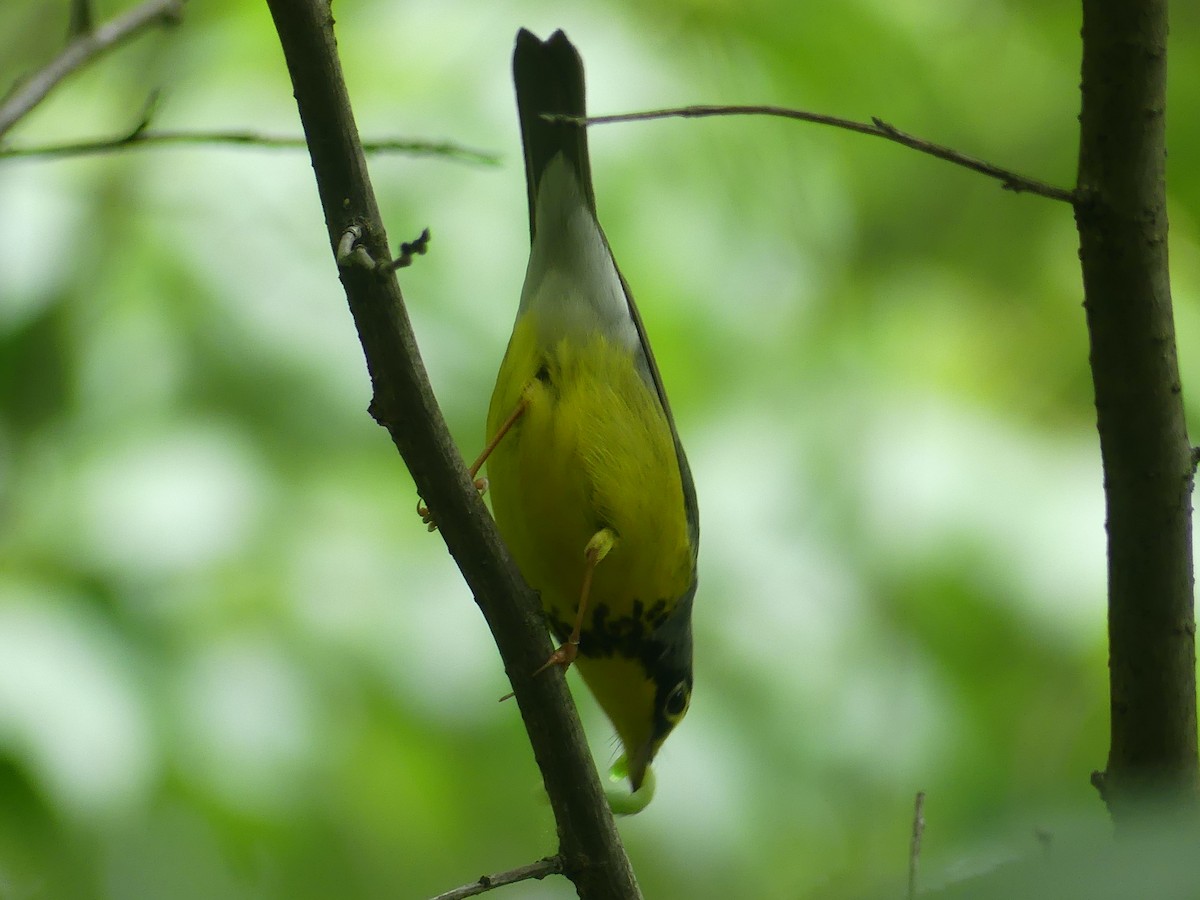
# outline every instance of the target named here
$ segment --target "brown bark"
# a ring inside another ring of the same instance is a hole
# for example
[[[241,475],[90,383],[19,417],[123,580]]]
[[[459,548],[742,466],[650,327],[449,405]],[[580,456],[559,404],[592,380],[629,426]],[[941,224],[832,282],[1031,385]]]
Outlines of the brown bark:
[[[343,265],[339,270],[373,384],[372,413],[389,431],[425,501],[434,512],[441,532],[488,622],[506,666],[555,815],[564,873],[574,882],[580,898],[640,898],[635,878],[623,849],[563,677],[556,668],[535,679],[530,675],[552,652],[537,601],[510,560],[454,446],[430,389],[396,280],[368,267]],[[328,6],[321,0],[268,0],[290,73],[326,219],[331,246],[335,252],[351,225],[361,229],[359,244],[373,260],[388,260],[388,248],[341,72]],[[446,647],[446,666],[454,665],[455,647]]]
[[[1167,254],[1165,117],[1167,0],[1084,0],[1081,137],[1076,209],[1098,423],[1105,479],[1108,536],[1111,744],[1106,772],[1097,781],[1118,824],[1135,799],[1150,791],[1196,799],[1197,741],[1191,520],[1192,456],[1186,431],[1176,355]]]

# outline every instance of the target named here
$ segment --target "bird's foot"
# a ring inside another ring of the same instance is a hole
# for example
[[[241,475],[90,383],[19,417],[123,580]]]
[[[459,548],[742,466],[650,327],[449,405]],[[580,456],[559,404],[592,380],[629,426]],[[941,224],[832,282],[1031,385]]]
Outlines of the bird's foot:
[[[578,656],[578,639],[574,640],[569,640],[558,647],[545,663],[532,673],[531,677],[535,677],[555,665],[561,666],[564,672],[568,669]]]
[[[428,506],[419,497],[416,510],[429,532],[437,531],[438,526]],[[474,479],[473,483],[475,488],[481,497],[487,492],[489,485],[487,477],[479,477]]]
[[[564,674],[577,657],[578,653],[578,641],[572,641],[568,640],[556,650],[551,655],[547,661],[532,673],[530,677],[535,677],[553,666],[557,665],[562,667]],[[513,691],[501,697],[499,702],[503,702],[515,696]]]

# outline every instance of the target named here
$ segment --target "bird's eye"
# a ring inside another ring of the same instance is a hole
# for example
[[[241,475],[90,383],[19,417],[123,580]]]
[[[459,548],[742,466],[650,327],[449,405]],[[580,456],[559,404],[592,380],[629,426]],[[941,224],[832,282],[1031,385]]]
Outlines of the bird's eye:
[[[672,722],[677,722],[686,713],[690,699],[690,692],[686,681],[681,681],[675,686],[667,697],[663,709],[665,717]]]

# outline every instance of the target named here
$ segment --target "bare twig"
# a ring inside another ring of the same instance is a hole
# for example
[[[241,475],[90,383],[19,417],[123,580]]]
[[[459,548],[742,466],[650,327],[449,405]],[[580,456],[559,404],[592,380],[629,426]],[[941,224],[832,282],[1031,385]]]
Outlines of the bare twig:
[[[917,893],[918,869],[921,846],[921,841],[925,825],[923,810],[925,795],[924,791],[916,793],[914,808],[909,856],[907,900],[915,900]]]
[[[908,134],[876,117],[868,123],[827,115],[769,105],[729,106],[699,105],[624,114],[589,117],[581,121],[587,125],[594,125],[671,118],[696,118],[722,116],[753,115],[780,117],[820,124],[882,138],[980,173],[1001,181],[1004,189],[1016,192],[1030,193],[1073,204],[1076,198],[1074,192],[1027,177],[944,146]]]
[[[147,0],[125,14],[79,36],[70,42],[61,53],[41,69],[31,75],[0,103],[0,137],[7,133],[15,124],[42,101],[63,79],[89,62],[147,28],[158,25],[173,24],[181,18],[185,0]]]
[[[482,894],[493,889],[527,880],[539,880],[549,875],[559,874],[563,873],[563,859],[557,855],[544,858],[534,863],[497,874],[482,876],[476,881],[435,896],[432,900],[460,900]]]
[[[275,149],[302,149],[307,146],[303,137],[264,134],[248,131],[194,131],[145,130],[143,125],[129,133],[116,137],[64,144],[0,148],[0,158],[21,157],[55,158],[110,153],[134,148],[170,145],[228,145]],[[474,163],[494,165],[499,161],[498,156],[449,142],[431,142],[396,138],[363,141],[363,149],[367,154],[402,153],[420,156],[443,156]]]

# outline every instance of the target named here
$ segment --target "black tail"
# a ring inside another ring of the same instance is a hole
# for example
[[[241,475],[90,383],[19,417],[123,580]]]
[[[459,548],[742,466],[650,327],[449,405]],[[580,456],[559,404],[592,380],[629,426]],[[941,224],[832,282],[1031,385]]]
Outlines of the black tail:
[[[574,167],[589,208],[595,211],[595,203],[591,180],[585,126],[547,121],[542,114],[554,114],[581,117],[586,116],[584,71],[582,61],[576,49],[561,30],[556,31],[544,42],[523,28],[517,35],[513,59],[513,72],[524,151],[530,216],[531,238],[535,227],[536,192],[545,168],[557,153],[563,153],[568,163]]]

